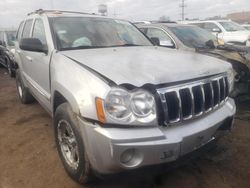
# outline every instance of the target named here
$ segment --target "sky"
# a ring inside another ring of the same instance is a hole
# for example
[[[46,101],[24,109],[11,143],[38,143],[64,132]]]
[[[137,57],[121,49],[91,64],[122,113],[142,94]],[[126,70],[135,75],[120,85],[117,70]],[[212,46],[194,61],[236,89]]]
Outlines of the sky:
[[[54,9],[78,11],[84,12],[97,13],[99,4],[107,4],[108,8],[108,16],[113,17],[126,19],[131,21],[154,20],[158,20],[162,16],[166,16],[175,21],[181,19],[181,8],[178,6],[181,4],[181,0],[0,0],[0,27],[17,27],[21,20],[24,19],[27,13],[31,12],[40,8],[45,9]],[[190,19],[193,18],[198,18],[203,19],[209,17],[220,15],[224,16],[229,13],[240,11],[250,11],[250,0],[185,0],[186,5],[185,10],[185,17]]]

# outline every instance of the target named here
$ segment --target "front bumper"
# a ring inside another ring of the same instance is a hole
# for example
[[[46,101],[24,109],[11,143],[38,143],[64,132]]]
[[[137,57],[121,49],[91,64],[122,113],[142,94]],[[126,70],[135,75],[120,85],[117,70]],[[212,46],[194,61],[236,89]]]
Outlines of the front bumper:
[[[137,128],[106,128],[99,125],[87,122],[79,118],[80,126],[88,157],[93,168],[97,172],[103,174],[109,174],[131,169],[134,169],[146,166],[159,164],[173,161],[186,154],[197,149],[212,140],[219,132],[231,129],[234,115],[236,111],[234,100],[229,98],[225,104],[215,111],[208,114],[200,118],[185,122],[183,124],[170,127],[159,127]]]

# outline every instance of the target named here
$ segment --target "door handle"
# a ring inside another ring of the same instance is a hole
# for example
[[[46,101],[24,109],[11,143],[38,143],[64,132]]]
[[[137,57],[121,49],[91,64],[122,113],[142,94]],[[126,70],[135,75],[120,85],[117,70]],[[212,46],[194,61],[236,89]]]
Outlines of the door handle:
[[[26,56],[27,59],[31,62],[32,62],[32,58],[30,56]]]

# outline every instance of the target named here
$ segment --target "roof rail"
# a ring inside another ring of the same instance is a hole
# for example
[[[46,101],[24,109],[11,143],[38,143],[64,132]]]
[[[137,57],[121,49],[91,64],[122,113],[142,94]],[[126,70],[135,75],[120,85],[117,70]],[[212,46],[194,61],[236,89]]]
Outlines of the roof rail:
[[[75,13],[79,14],[92,15],[96,15],[96,13],[87,13],[83,12],[71,11],[55,10],[47,10],[40,9],[36,10],[33,12],[27,14],[28,16],[33,14],[37,14],[50,13],[54,12],[65,13]]]

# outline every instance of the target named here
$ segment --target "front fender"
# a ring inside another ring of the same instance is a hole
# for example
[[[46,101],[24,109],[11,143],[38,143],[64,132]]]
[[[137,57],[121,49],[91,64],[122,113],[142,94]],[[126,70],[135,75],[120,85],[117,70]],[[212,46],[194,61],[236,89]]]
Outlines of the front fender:
[[[80,116],[91,119],[97,120],[96,108],[95,103],[95,97],[105,98],[111,87],[101,79],[91,72],[68,58],[64,56],[59,53],[54,53],[51,63],[51,90],[53,94],[57,91],[69,102],[74,112]]]
[[[53,105],[55,101],[55,93],[57,92],[61,94],[68,102],[71,106],[73,111],[75,112],[73,113],[80,114],[80,112],[78,104],[75,97],[74,96],[67,88],[60,83],[56,81],[53,84],[53,91],[54,91],[52,95],[52,100],[51,102],[53,111],[54,113],[56,109],[54,109],[54,105]]]

